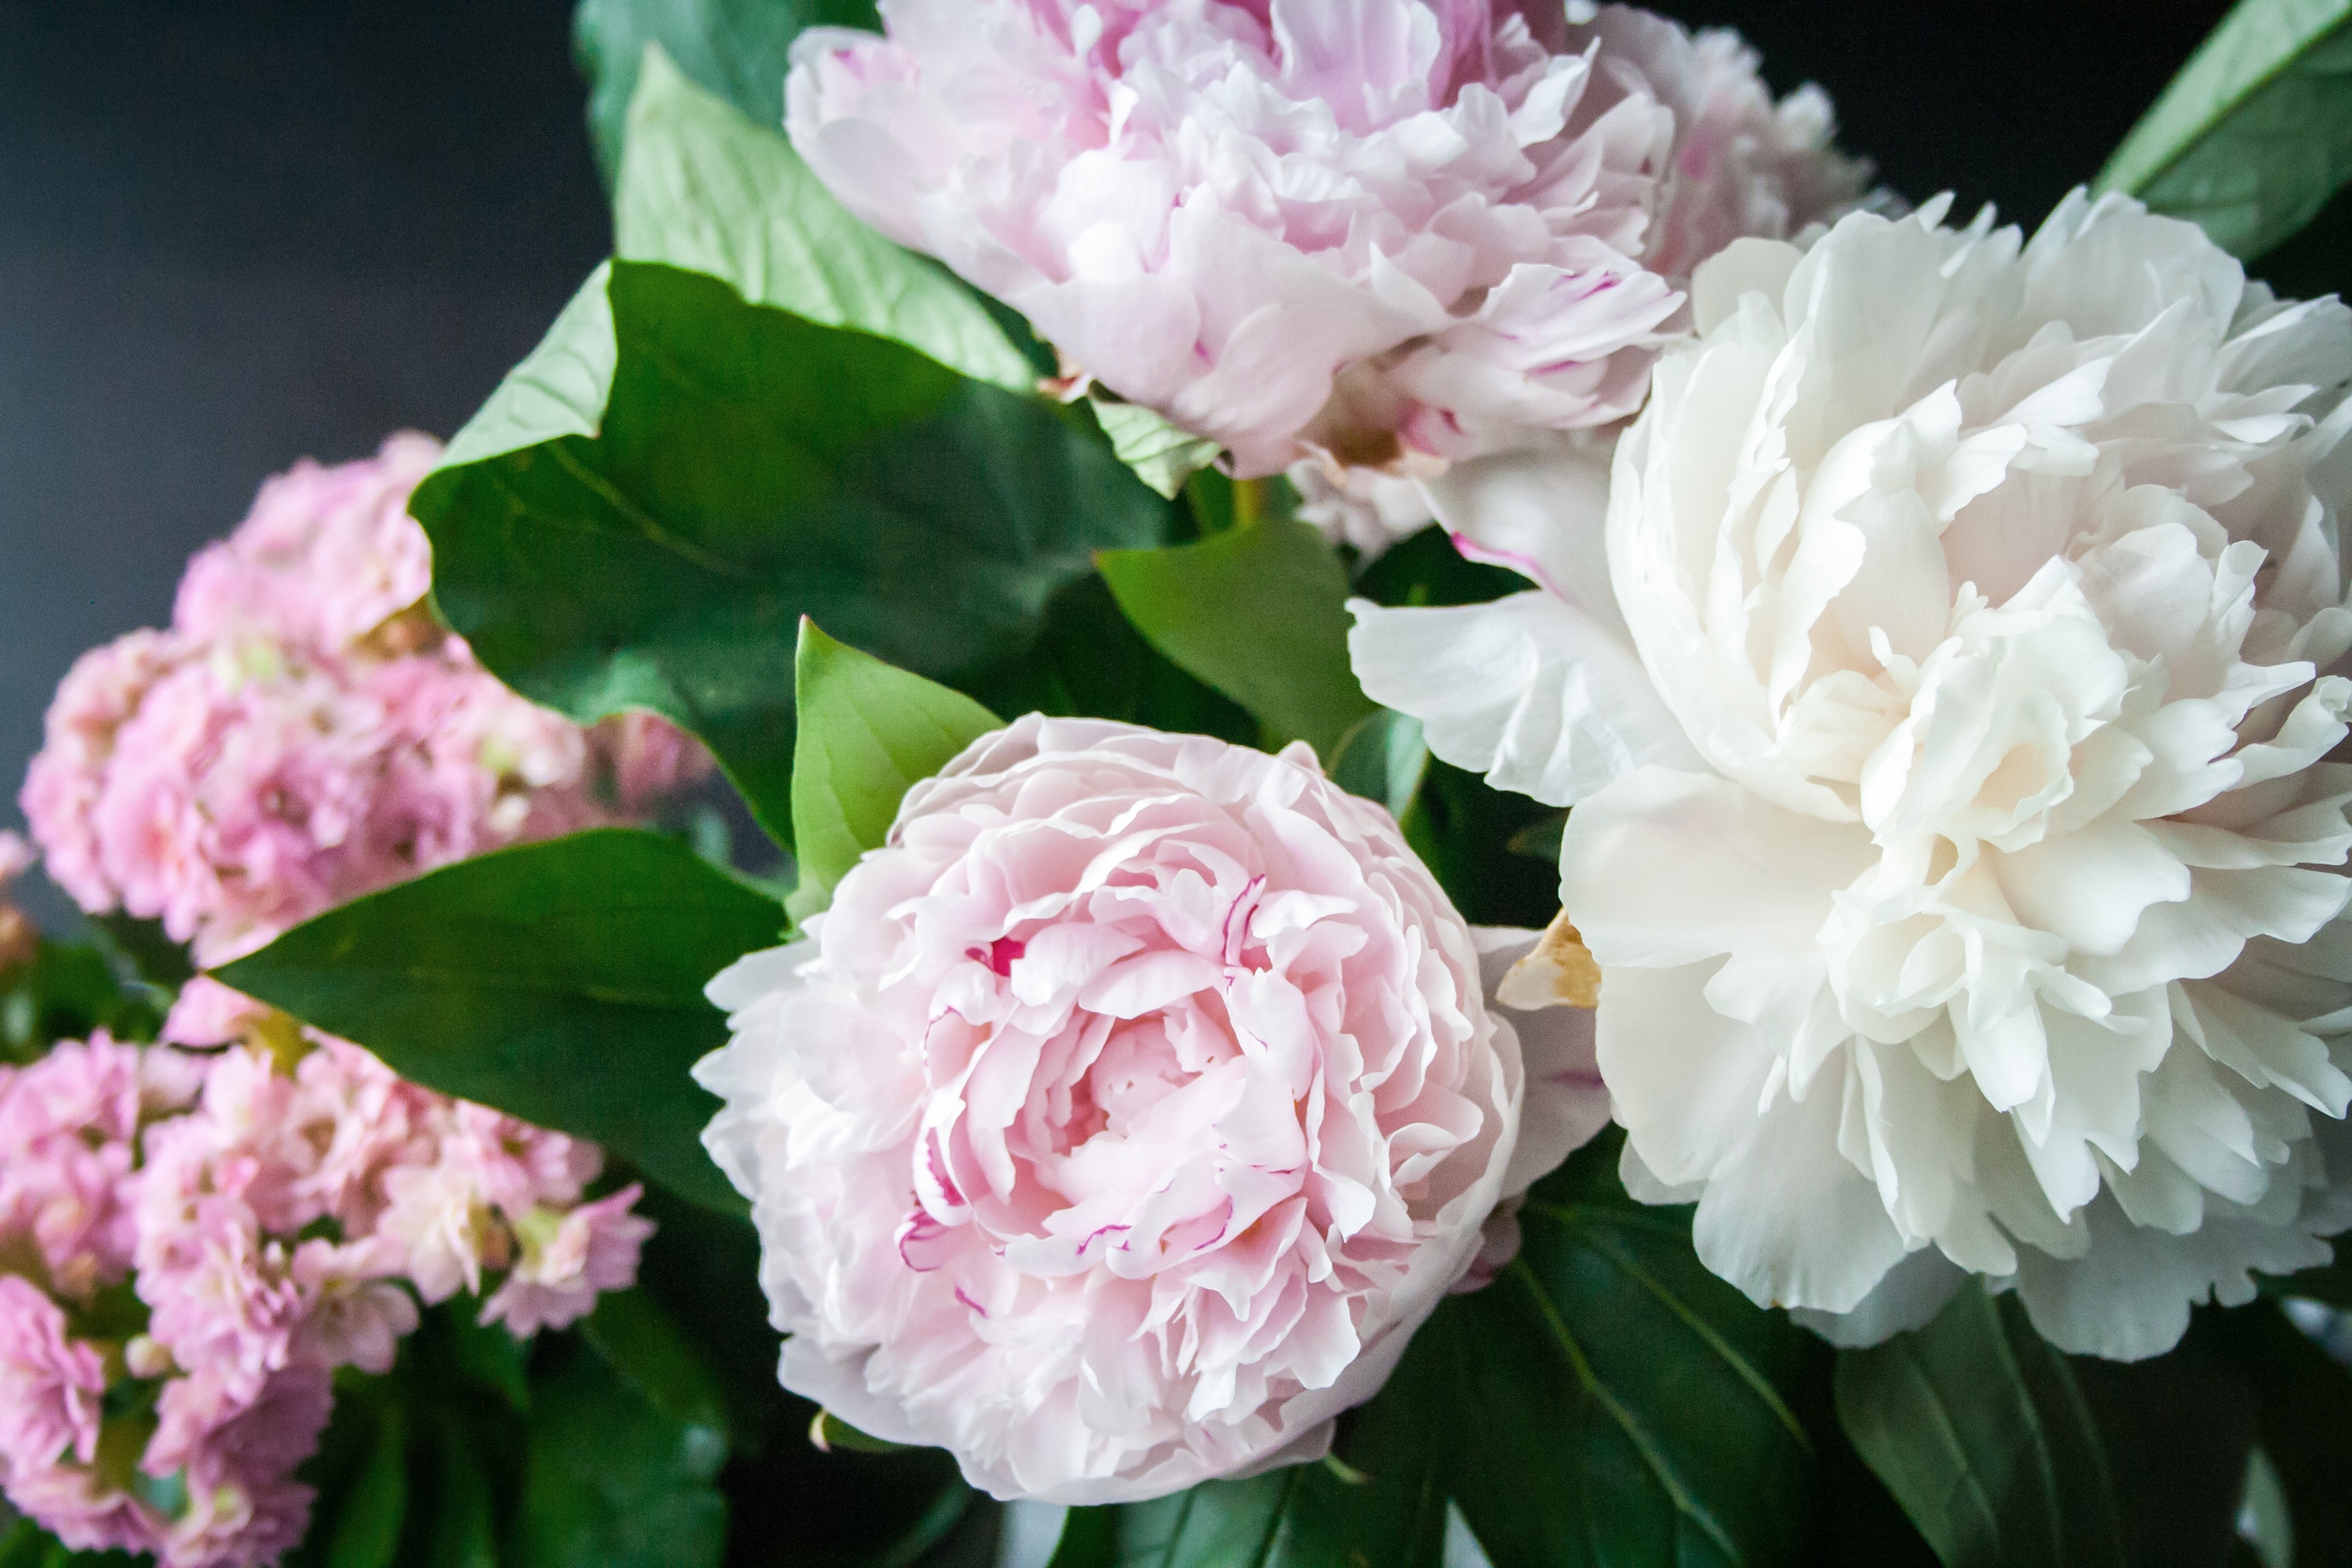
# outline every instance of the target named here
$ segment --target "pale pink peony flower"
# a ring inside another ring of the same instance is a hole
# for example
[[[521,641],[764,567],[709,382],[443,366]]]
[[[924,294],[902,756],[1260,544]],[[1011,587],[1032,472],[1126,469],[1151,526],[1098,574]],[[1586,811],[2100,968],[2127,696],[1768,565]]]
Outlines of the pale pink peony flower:
[[[1225,447],[1242,478],[1292,469],[1330,523],[1370,549],[1429,520],[1409,484],[1462,458],[1624,418],[1638,407],[1656,346],[1685,326],[1680,285],[1699,247],[1748,233],[1784,238],[1853,203],[1867,174],[1832,151],[1826,100],[1814,90],[1776,108],[1736,37],[1703,36],[1622,5],[1571,25],[1565,6],[1464,0],[1192,0],[1189,1],[885,0],[887,39],[831,28],[803,34],[788,89],[787,127],[808,163],[853,212],[1016,308],[1064,356],[1066,368]]]
[[[788,1331],[782,1380],[878,1437],[950,1447],[971,1480],[998,1495],[1083,1504],[1137,1499],[1325,1451],[1333,1417],[1379,1387],[1418,1323],[1472,1264],[1496,1205],[1557,1162],[1593,1119],[1523,1111],[1532,1085],[1563,1094],[1547,1031],[1542,1062],[1523,1063],[1521,1035],[1486,1005],[1473,936],[1381,809],[1338,791],[1302,746],[1273,757],[1212,740],[1034,714],[982,740],[906,797],[887,845],[851,870],[800,942],[744,959],[711,984],[735,1034],[696,1074],[727,1102],[704,1141],[754,1207],[774,1321]]]

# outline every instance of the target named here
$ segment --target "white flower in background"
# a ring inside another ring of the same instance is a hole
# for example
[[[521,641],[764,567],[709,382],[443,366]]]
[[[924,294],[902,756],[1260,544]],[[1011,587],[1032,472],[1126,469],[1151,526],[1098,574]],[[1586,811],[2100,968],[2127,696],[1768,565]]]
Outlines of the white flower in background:
[[[2352,768],[2325,761],[2345,740],[2352,625],[2340,565],[2352,313],[2334,300],[2282,304],[2191,226],[2076,194],[2024,245],[2016,230],[1852,216],[1811,248],[1743,241],[1698,270],[1697,341],[1661,363],[1653,400],[1615,456],[1602,592],[1591,536],[1544,532],[1553,492],[1591,483],[1572,468],[1472,464],[1440,487],[1440,504],[1542,545],[1526,563],[1547,588],[1467,610],[1360,610],[1353,652],[1367,690],[1423,720],[1437,753],[1572,812],[1562,847],[1563,900],[1603,970],[1598,1048],[1642,1196],[1699,1201],[1696,1245],[1717,1273],[1853,1342],[1926,1321],[1968,1271],[2017,1289],[2043,1334],[2065,1349],[2131,1359],[2171,1346],[2197,1300],[2248,1300],[2251,1278],[2326,1261],[2326,1236],[2351,1225],[2352,936],[2344,910]]]
[[[796,43],[786,120],[796,148],[851,211],[1015,308],[1062,353],[1067,370],[1224,446],[1242,478],[1294,470],[1328,525],[1371,549],[1428,521],[1409,482],[1466,457],[1622,419],[1638,406],[1655,350],[1685,315],[1675,281],[1642,258],[1655,247],[1677,268],[1735,234],[1787,235],[1852,203],[1867,172],[1831,152],[1827,101],[1811,90],[1775,106],[1755,75],[1756,58],[1727,34],[1699,38],[1638,10],[1465,0],[883,0],[887,36],[814,28]]]

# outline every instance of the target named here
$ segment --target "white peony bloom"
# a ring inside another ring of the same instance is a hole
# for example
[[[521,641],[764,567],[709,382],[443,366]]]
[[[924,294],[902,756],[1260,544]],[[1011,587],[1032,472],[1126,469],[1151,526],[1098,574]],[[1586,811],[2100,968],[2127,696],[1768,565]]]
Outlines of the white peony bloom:
[[[1926,1321],[1969,1271],[2019,1292],[2043,1334],[2065,1350],[2133,1359],[2169,1348],[2199,1300],[2248,1300],[2253,1270],[2284,1273],[2327,1260],[2326,1237],[2351,1225],[2352,924],[2345,911],[2352,767],[2326,760],[2346,742],[2351,639],[2338,530],[2348,494],[2352,310],[2279,301],[2193,226],[2077,194],[2026,244],[2016,230],[1851,216],[1811,249],[1745,240],[1698,269],[1696,341],[1661,362],[1651,403],[1616,452],[1601,579],[1590,537],[1543,533],[1549,494],[1591,482],[1558,466],[1456,469],[1437,497],[1486,531],[1548,542],[1527,563],[1547,588],[1469,610],[1358,611],[1356,667],[1372,696],[1423,718],[1437,753],[1573,811],[1563,840],[1563,900],[1603,970],[1598,1048],[1640,1196],[1699,1203],[1695,1239],[1711,1268],[1852,1343]]]

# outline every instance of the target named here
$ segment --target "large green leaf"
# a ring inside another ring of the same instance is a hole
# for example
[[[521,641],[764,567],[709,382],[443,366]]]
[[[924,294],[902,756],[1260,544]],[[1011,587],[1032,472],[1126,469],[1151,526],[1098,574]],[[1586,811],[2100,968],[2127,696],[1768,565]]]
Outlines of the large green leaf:
[[[2108,1451],[2067,1360],[2040,1340],[2014,1298],[1995,1299],[1973,1286],[1963,1289],[1934,1323],[1868,1349],[1840,1353],[1835,1380],[1836,1407],[1845,1432],[1948,1568],[2090,1568],[2129,1562],[2129,1546]]]
[[[789,904],[796,919],[804,919],[828,903],[833,888],[866,852],[882,846],[908,788],[932,775],[978,737],[1002,727],[1002,721],[972,700],[836,642],[805,618],[801,626],[794,679],[798,722],[792,797],[793,836],[802,882]]]
[[[638,705],[669,714],[709,742],[768,830],[785,837],[789,817],[794,633],[803,614],[892,663],[940,679],[1001,666],[1030,647],[1054,590],[1088,573],[1096,549],[1152,544],[1165,536],[1171,511],[1105,448],[1038,401],[962,377],[908,347],[748,303],[724,282],[665,266],[615,262],[607,285],[618,348],[598,435],[572,434],[431,474],[411,502],[435,546],[436,605],[489,668],[520,691],[585,721]]]
[[[1347,570],[1313,526],[1293,520],[1268,520],[1193,542],[1155,550],[1107,551],[1100,558],[1100,568],[1127,616],[1168,658],[1249,710],[1276,738],[1307,740],[1325,758],[1333,757],[1349,729],[1375,710],[1354,679],[1347,653]]]
[[[629,112],[628,142],[614,198],[615,251],[625,260],[665,263],[720,278],[754,303],[775,306],[826,325],[851,327],[906,342],[951,368],[1024,395],[1035,392],[1036,373],[975,299],[937,266],[893,245],[847,213],[803,164],[780,130],[757,124],[687,79],[657,46],[650,46]]]
[[[1614,1138],[1599,1140],[1536,1187],[1520,1213],[1523,1251],[1486,1290],[1449,1300],[1424,1331],[1452,1360],[1454,1497],[1496,1568],[1630,1563],[1755,1565],[1796,1563],[1805,1538],[1815,1462],[1813,1445],[1792,1405],[1795,1391],[1818,1372],[1821,1347],[1780,1314],[1760,1311],[1699,1264],[1690,1245],[1688,1210],[1643,1208],[1627,1199],[1612,1175]]]
[[[718,94],[761,126],[781,125],[791,42],[803,28],[823,24],[879,30],[873,0],[582,0],[574,19],[574,53],[590,84],[589,120],[599,162],[608,176],[621,167],[628,111],[647,43],[656,43],[695,80]]]
[[[2099,187],[2133,193],[2158,211],[2197,221],[2220,244],[2244,259],[2262,256],[2309,223],[2352,175],[2352,0],[2241,0],[2125,141],[2098,179]]]
[[[574,1352],[556,1373],[534,1386],[521,1493],[506,1560],[522,1568],[715,1568],[725,1546],[727,1503],[711,1484],[725,1457],[724,1445],[707,1428],[680,1422],[665,1414],[596,1354]]]
[[[701,996],[702,985],[729,961],[777,940],[784,916],[775,901],[700,859],[683,842],[641,830],[602,829],[467,860],[328,912],[218,972],[221,980],[323,1029],[365,1046],[406,1078],[542,1125],[595,1140],[688,1196],[732,1210],[740,1203],[700,1149],[698,1135],[717,1106],[688,1076],[695,1060],[726,1038],[724,1020]]]

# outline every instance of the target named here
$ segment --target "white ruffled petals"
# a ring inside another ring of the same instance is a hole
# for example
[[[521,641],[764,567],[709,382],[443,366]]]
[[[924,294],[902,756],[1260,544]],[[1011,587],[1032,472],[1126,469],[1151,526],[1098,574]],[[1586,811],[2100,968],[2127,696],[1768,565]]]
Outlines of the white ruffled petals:
[[[2326,1258],[2326,1237],[2352,1224],[2352,1175],[2336,1131],[2352,1096],[2352,940],[2346,933],[2352,769],[2326,761],[2347,737],[2347,608],[2336,536],[2352,480],[2338,456],[2352,373],[2352,312],[2333,301],[2280,303],[2191,226],[2077,194],[2028,243],[2014,230],[1853,216],[1810,249],[1743,242],[1698,269],[1698,340],[1660,363],[1652,404],[1618,447],[1605,542],[1617,607],[1643,678],[1627,691],[1621,658],[1584,658],[1580,690],[1547,673],[1600,618],[1554,593],[1550,635],[1515,600],[1455,613],[1447,683],[1427,647],[1416,687],[1382,621],[1359,626],[1358,661],[1392,705],[1421,715],[1438,753],[1575,807],[1563,841],[1563,900],[1604,973],[1597,1045],[1643,1194],[1698,1199],[1701,1256],[1759,1300],[1788,1304],[1846,1343],[1921,1321],[1967,1271],[2017,1289],[2045,1334],[2068,1350],[2134,1358],[2168,1348],[2197,1300],[2243,1300],[2253,1271],[2286,1272]],[[1672,715],[1689,758],[1613,746],[1610,719],[1655,700]],[[1532,739],[1588,766],[1528,767]]]

